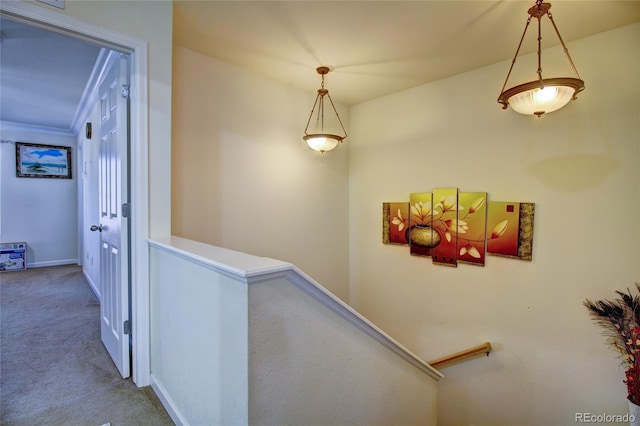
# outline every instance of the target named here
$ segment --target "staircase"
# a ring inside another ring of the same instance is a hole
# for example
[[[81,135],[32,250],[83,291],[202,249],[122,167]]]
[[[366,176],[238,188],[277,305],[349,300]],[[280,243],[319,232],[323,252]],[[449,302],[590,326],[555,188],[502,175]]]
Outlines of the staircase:
[[[291,264],[232,251],[176,237],[165,239],[150,241],[151,277],[151,356],[152,386],[176,423],[186,425],[346,425],[436,425],[436,384],[442,375]]]

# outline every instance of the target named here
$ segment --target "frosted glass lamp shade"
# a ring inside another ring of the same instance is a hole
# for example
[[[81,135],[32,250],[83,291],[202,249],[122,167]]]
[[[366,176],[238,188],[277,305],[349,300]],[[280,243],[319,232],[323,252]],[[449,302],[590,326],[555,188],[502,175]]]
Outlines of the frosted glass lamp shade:
[[[343,138],[339,136],[330,134],[312,134],[310,135],[305,135],[303,138],[306,142],[309,147],[314,150],[322,153],[333,150]]]
[[[584,90],[584,82],[576,78],[553,78],[540,81],[533,81],[519,85],[504,91],[500,96],[498,100],[505,110],[510,105],[515,112],[527,115],[535,115],[539,117],[544,114],[555,111],[563,107],[570,101],[576,99],[578,93]]]

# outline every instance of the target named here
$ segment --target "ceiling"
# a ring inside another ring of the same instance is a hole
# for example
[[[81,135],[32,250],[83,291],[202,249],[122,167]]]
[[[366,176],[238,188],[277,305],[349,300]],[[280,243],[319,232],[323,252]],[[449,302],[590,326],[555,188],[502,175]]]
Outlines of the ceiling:
[[[54,32],[8,19],[3,16],[0,20],[0,93],[0,121],[9,122],[70,131],[72,123],[100,51],[100,46]]]
[[[321,81],[314,68],[328,65],[333,70],[326,78],[326,86],[336,102],[352,105],[498,62],[512,59],[528,17],[527,10],[535,2],[518,0],[426,1],[199,1],[177,0],[174,4],[174,44],[181,46],[310,92],[310,103]],[[99,46],[2,18],[0,25],[1,35],[0,120],[69,129],[99,51]],[[640,21],[640,1],[560,0],[552,2],[551,11],[565,43],[594,34]],[[522,53],[535,51],[535,27],[529,29]],[[554,34],[543,32],[543,48],[559,43]],[[504,80],[498,80],[495,87],[497,93]],[[545,19],[542,29],[552,28]],[[574,56],[574,61],[579,70],[580,59]]]
[[[351,105],[513,58],[528,17],[527,11],[536,1],[477,0],[465,1],[175,1],[174,6],[174,43],[287,83],[312,93],[319,87],[320,79],[315,70],[320,65],[330,66],[333,70],[326,78],[326,87],[335,101]],[[596,1],[552,0],[551,11],[565,43],[593,34],[640,21],[640,1]],[[542,29],[549,29],[549,37],[543,36],[543,48],[559,43],[546,18]],[[526,34],[531,41],[522,51],[535,52],[536,29],[533,24]],[[497,95],[507,71],[507,66],[496,84]],[[573,58],[579,68],[579,58]],[[530,72],[535,79],[535,68]]]

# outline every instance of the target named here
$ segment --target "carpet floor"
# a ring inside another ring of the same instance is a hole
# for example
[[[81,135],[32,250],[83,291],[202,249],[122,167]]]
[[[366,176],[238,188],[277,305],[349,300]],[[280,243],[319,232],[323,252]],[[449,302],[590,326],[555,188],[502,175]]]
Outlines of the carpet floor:
[[[4,272],[0,274],[0,425],[34,425],[174,425],[151,388],[139,388],[129,379],[122,379],[100,340],[100,305],[77,265],[28,269],[24,271]]]

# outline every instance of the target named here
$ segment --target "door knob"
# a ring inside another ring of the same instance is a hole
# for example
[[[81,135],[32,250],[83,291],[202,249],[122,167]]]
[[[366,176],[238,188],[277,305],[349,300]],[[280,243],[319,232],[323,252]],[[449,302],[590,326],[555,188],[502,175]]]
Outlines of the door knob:
[[[103,225],[92,225],[90,228],[90,230],[95,232],[96,231],[102,232],[103,227],[101,226]]]

